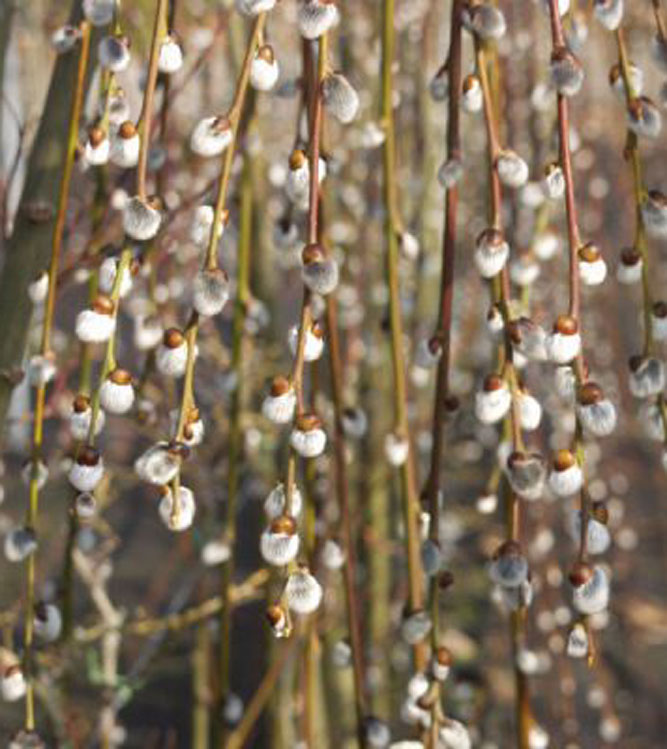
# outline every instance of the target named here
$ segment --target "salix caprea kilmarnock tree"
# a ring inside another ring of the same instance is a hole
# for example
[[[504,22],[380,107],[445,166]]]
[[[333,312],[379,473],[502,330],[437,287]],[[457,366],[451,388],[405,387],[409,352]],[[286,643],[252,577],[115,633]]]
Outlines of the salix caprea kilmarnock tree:
[[[667,29],[661,0],[506,0],[200,0],[73,0],[70,8],[0,2],[0,361],[2,588],[0,592],[0,739],[13,749],[48,746],[336,747],[457,749],[502,747],[657,746],[661,743],[660,679],[649,648],[664,642],[662,499],[667,450],[665,385],[667,188],[662,120],[667,101]]]

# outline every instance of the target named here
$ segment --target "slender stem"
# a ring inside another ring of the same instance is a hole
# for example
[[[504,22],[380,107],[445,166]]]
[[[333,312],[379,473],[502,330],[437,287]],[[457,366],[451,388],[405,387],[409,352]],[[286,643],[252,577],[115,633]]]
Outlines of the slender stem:
[[[451,350],[452,311],[457,234],[458,188],[455,184],[446,191],[445,206],[445,221],[442,244],[442,262],[438,326],[435,335],[441,347],[441,355],[438,365],[433,411],[432,444],[430,468],[426,486],[426,499],[430,513],[429,536],[434,542],[439,543],[440,511],[439,497],[441,481],[444,435],[443,431],[446,412],[446,402],[449,395],[449,377]],[[447,160],[458,160],[461,156],[460,131],[460,96],[462,72],[461,50],[462,46],[461,0],[453,0],[451,13],[450,42],[447,66],[450,94],[448,102]],[[435,575],[431,581],[430,590],[432,626],[432,646],[434,650],[439,646],[439,585]]]
[[[147,166],[153,113],[153,103],[158,74],[158,66],[161,40],[166,32],[167,0],[158,0],[155,13],[150,55],[140,120],[140,148],[137,169],[137,192],[140,199],[145,200],[147,196],[146,185]]]
[[[407,389],[406,385],[398,265],[398,250],[397,227],[401,226],[397,200],[396,145],[392,101],[393,86],[392,71],[395,47],[394,0],[385,0],[383,6],[382,65],[381,72],[382,100],[382,117],[386,135],[383,147],[383,187],[386,212],[385,230],[386,238],[386,271],[389,294],[392,364],[394,388],[394,423],[396,435],[409,441],[409,428],[407,412]],[[423,593],[419,535],[417,520],[419,511],[414,466],[414,457],[410,445],[408,458],[400,468],[403,510],[406,538],[409,584],[409,605],[412,612],[423,609]],[[414,647],[415,665],[419,670],[425,666],[425,643],[419,643]]]
[[[42,329],[41,354],[46,357],[50,352],[50,344],[55,310],[56,282],[61,253],[69,196],[70,186],[78,140],[79,123],[81,116],[90,46],[90,24],[85,21],[81,23],[81,42],[74,94],[72,99],[66,156],[61,180],[58,207],[52,239],[52,251],[49,269],[49,282]],[[27,559],[27,577],[26,612],[24,630],[24,667],[26,679],[25,729],[31,731],[35,729],[33,654],[36,557],[34,552]],[[43,439],[43,424],[47,386],[41,385],[36,390],[32,445],[33,472],[29,487],[29,503],[26,516],[26,527],[35,530],[38,516],[39,485],[37,474]]]
[[[266,673],[245,710],[242,720],[233,732],[228,737],[224,749],[242,749],[249,735],[270,698],[281,675],[288,662],[298,640],[292,639],[284,644],[282,651]]]
[[[217,248],[223,216],[227,199],[227,194],[236,147],[239,126],[248,88],[251,65],[262,34],[267,14],[262,13],[257,16],[247,47],[233,102],[229,111],[228,116],[231,132],[231,140],[224,153],[222,170],[219,182],[211,233],[206,253],[206,267],[212,269],[217,267]]]
[[[231,553],[222,570],[221,599],[227,604],[231,590],[231,582],[233,577],[239,471],[243,437],[241,418],[243,373],[242,369],[246,310],[250,295],[249,285],[252,235],[252,173],[250,157],[246,154],[241,182],[241,201],[238,250],[238,275],[233,324],[231,369],[235,378],[235,386],[230,407],[229,464],[225,535]],[[219,664],[220,678],[220,695],[223,700],[229,689],[229,667],[231,640],[231,606],[223,605],[220,622]]]

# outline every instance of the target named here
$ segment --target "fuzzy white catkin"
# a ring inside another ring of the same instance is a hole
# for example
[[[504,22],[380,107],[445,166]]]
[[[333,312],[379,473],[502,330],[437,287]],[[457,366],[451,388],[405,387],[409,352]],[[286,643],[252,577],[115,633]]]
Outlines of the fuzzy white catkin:
[[[445,725],[441,727],[439,735],[443,749],[470,749],[472,745],[468,730],[461,722],[449,719]]]
[[[135,471],[141,480],[157,485],[161,485],[169,483],[178,473],[180,469],[180,462],[177,456],[170,452],[167,442],[162,442],[149,447],[142,455],[137,458],[134,465]]]
[[[555,331],[547,337],[546,344],[547,352],[549,359],[557,364],[567,364],[577,357],[581,349],[581,337],[579,333],[565,334]]]
[[[100,387],[100,402],[103,408],[110,413],[117,414],[125,414],[132,408],[135,398],[134,389],[131,383],[126,383],[122,384],[116,383],[107,378]]]
[[[119,134],[115,135],[111,142],[110,161],[115,165],[121,168],[132,168],[137,165],[140,151],[140,135],[137,133],[128,138],[124,137]]]
[[[85,465],[77,461],[73,462],[68,475],[69,480],[73,487],[80,492],[91,492],[95,489],[102,479],[104,474],[104,468],[103,459],[100,457],[95,465]]]
[[[296,452],[304,458],[313,458],[319,456],[324,452],[326,445],[326,434],[321,428],[310,429],[306,431],[296,428],[292,432],[290,438],[290,443]]]
[[[290,574],[285,587],[285,594],[288,606],[296,614],[306,615],[314,612],[320,605],[323,595],[323,591],[321,586],[314,576],[306,570],[299,570]]]
[[[72,410],[69,420],[70,431],[74,439],[81,441],[87,439],[92,419],[92,408],[88,407],[85,411],[79,412]],[[103,429],[106,420],[105,413],[102,409],[99,408],[95,424],[95,436],[99,435]]]
[[[129,65],[131,58],[127,43],[115,36],[107,36],[102,38],[98,46],[98,59],[101,66],[110,71],[116,73],[124,71]]]
[[[87,141],[84,147],[84,158],[86,163],[92,166],[100,166],[108,163],[110,154],[110,141],[108,137],[104,137],[98,145],[94,145],[89,141]]]
[[[276,3],[276,0],[236,0],[236,9],[242,14],[248,16],[255,16],[273,9]]]
[[[267,395],[262,404],[262,414],[271,422],[277,424],[285,424],[291,422],[294,415],[296,404],[296,395],[294,390],[291,389],[286,392],[275,396],[271,394]]]
[[[7,560],[13,563],[20,562],[24,560],[37,549],[37,540],[34,532],[22,527],[12,529],[5,537],[4,546],[4,553]]]
[[[392,432],[386,435],[384,443],[385,454],[391,466],[398,467],[405,463],[409,454],[409,441],[406,439]]]
[[[159,515],[166,527],[170,530],[176,532],[184,531],[192,525],[196,509],[195,501],[193,492],[188,488],[184,486],[180,486],[178,495],[179,499],[179,505],[177,511],[175,511],[174,504],[174,497],[171,488],[168,488],[159,503]]]
[[[324,78],[322,82],[322,96],[324,105],[331,114],[343,124],[348,124],[354,120],[359,110],[359,95],[344,75],[337,73],[332,73]]]
[[[300,4],[297,21],[300,33],[305,39],[314,40],[326,33],[338,24],[340,18],[338,9],[336,5],[332,3],[319,2],[321,0],[306,0]]]
[[[485,424],[491,424],[496,423],[502,419],[507,413],[511,405],[511,393],[505,384],[502,387],[491,391],[480,391],[475,394],[475,414],[478,420]]]
[[[251,64],[250,75],[250,84],[256,91],[267,92],[274,88],[277,82],[280,70],[279,65],[276,59],[270,61],[256,55]]]
[[[161,342],[156,351],[156,364],[157,368],[163,375],[171,377],[182,377],[185,373],[187,364],[188,350],[188,346],[185,340],[173,349]]]
[[[123,210],[123,227],[126,234],[133,239],[140,241],[146,241],[155,237],[159,230],[162,218],[159,210],[141,200],[136,196],[128,200]]]
[[[15,702],[22,698],[26,692],[26,682],[23,673],[18,666],[6,670],[0,681],[0,694],[5,702]]]
[[[99,270],[99,290],[105,294],[111,294],[116,278],[119,263],[117,259],[112,257],[107,257],[101,264]],[[132,287],[132,277],[130,269],[126,267],[123,272],[120,283],[120,297],[123,298],[128,294]]]
[[[573,589],[573,604],[576,610],[585,615],[592,615],[605,611],[608,605],[610,589],[609,580],[607,575],[603,568],[599,566],[595,566],[593,570],[593,576],[589,581],[582,585]]]
[[[217,315],[221,312],[228,300],[230,291],[228,277],[220,268],[213,269],[203,269],[197,275],[194,282],[193,297],[193,305],[198,314],[205,317]]]
[[[260,551],[263,558],[267,563],[276,566],[285,566],[295,559],[298,553],[300,543],[298,534],[277,533],[268,528],[262,533],[260,540]]]
[[[162,42],[160,46],[158,60],[158,68],[159,72],[169,75],[173,74],[179,71],[183,64],[183,52],[180,45],[176,39],[171,36],[167,36]]]
[[[40,304],[45,301],[48,293],[49,283],[49,278],[47,272],[42,272],[34,281],[29,284],[28,289],[28,295],[33,304]]]
[[[220,126],[218,117],[212,116],[200,120],[195,127],[191,135],[190,142],[191,149],[200,156],[205,157],[213,157],[221,154],[230,145],[232,138],[232,132],[229,125]]]
[[[80,312],[76,318],[75,329],[77,338],[84,343],[97,343],[106,342],[110,338],[114,331],[116,322],[114,316],[100,313],[91,309],[87,309]]]
[[[279,516],[285,512],[286,503],[285,490],[284,484],[278,483],[267,497],[264,503],[264,511],[269,519],[273,519]],[[299,516],[301,512],[303,504],[302,494],[298,488],[294,486],[292,492],[292,499],[290,513],[295,518]]]
[[[108,24],[112,21],[115,7],[115,0],[83,0],[83,11],[86,18],[94,26],[104,26]]]
[[[47,642],[54,642],[60,635],[62,628],[62,617],[59,608],[52,604],[44,604],[35,615],[34,620],[34,629],[36,634],[42,639]]]
[[[318,360],[322,355],[324,348],[324,340],[322,336],[315,334],[312,330],[308,330],[305,335],[304,340],[304,361],[311,362]],[[299,332],[298,327],[294,326],[290,330],[288,336],[288,344],[293,357],[297,352]]]

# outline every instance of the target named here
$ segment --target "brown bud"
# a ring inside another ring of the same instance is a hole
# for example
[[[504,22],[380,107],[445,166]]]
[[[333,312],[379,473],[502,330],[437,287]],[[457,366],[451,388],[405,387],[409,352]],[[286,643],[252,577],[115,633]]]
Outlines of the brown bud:
[[[168,328],[163,335],[163,342],[166,347],[172,349],[178,348],[180,346],[184,343],[185,339],[182,332],[176,328]]]
[[[106,135],[103,129],[97,126],[91,128],[88,132],[88,141],[92,147],[96,147],[100,145],[105,139]]]
[[[132,377],[130,373],[126,370],[119,368],[117,368],[108,374],[108,379],[115,384],[122,385],[127,385],[131,383]]]
[[[554,332],[556,332],[565,335],[575,335],[578,331],[578,325],[577,321],[574,317],[567,315],[559,315],[554,325]]]
[[[135,136],[137,132],[136,128],[133,122],[128,120],[122,123],[118,131],[120,136],[124,139],[129,139]]]
[[[304,266],[315,262],[321,262],[324,258],[324,253],[322,247],[316,243],[313,243],[306,245],[302,252],[302,259]]]
[[[113,300],[109,297],[102,294],[98,294],[93,302],[92,307],[94,311],[100,314],[109,315],[109,316],[113,314],[115,307]]]
[[[509,539],[502,543],[495,551],[493,555],[494,560],[501,557],[516,556],[520,556],[522,552],[520,544],[516,540]]]
[[[633,266],[637,264],[641,261],[641,254],[633,247],[627,247],[622,250],[621,255],[621,261],[623,265],[629,266]]]
[[[605,502],[601,501],[593,502],[591,509],[591,514],[594,519],[599,522],[605,525],[608,523],[609,517],[609,511],[607,506]]]
[[[275,376],[271,384],[270,393],[272,397],[278,397],[287,393],[291,389],[291,385],[288,379],[282,376]]]
[[[595,382],[590,381],[583,384],[579,389],[578,399],[581,404],[585,406],[594,404],[604,399],[604,393],[601,387]]]
[[[266,616],[271,626],[274,627],[278,626],[285,619],[285,613],[282,607],[278,605],[269,605],[266,611]]]
[[[273,519],[270,525],[270,529],[271,533],[278,534],[294,535],[296,531],[296,521],[292,516],[286,515],[282,515]]]
[[[483,386],[484,391],[489,392],[493,391],[498,390],[504,387],[504,381],[501,375],[495,373],[491,373],[485,377],[484,381]]]
[[[559,472],[567,470],[576,464],[576,458],[573,452],[568,449],[562,449],[557,451],[553,461],[554,469]]]
[[[90,399],[87,395],[83,394],[77,394],[73,401],[72,407],[75,413],[83,413],[87,411],[90,407]]]
[[[257,58],[261,59],[265,61],[270,64],[273,64],[275,58],[274,51],[271,45],[265,44],[260,47],[257,52]]]
[[[593,577],[593,569],[589,564],[583,561],[578,561],[573,566],[568,576],[570,583],[577,588],[587,583]]]
[[[663,318],[667,317],[667,303],[663,301],[658,301],[653,304],[652,312],[654,316],[658,318]]]
[[[295,149],[292,153],[289,160],[289,164],[290,170],[295,171],[301,168],[307,161],[306,156],[304,151],[300,149]]]
[[[99,452],[93,447],[87,444],[80,452],[77,457],[76,462],[81,465],[88,466],[96,466],[100,460]]]
[[[595,262],[601,258],[601,253],[598,247],[593,242],[589,242],[578,249],[578,253],[579,259],[585,262]]]
[[[312,431],[321,427],[321,422],[317,415],[313,414],[301,414],[296,421],[296,426],[299,431],[307,432]]]
[[[608,77],[609,83],[612,86],[614,86],[621,76],[622,72],[620,64],[616,63],[610,69]]]
[[[472,89],[479,85],[479,80],[474,74],[470,74],[465,77],[463,81],[462,86],[463,93],[467,93]]]
[[[447,647],[441,646],[435,651],[435,658],[438,663],[443,666],[451,666],[453,662],[453,657],[451,651]]]

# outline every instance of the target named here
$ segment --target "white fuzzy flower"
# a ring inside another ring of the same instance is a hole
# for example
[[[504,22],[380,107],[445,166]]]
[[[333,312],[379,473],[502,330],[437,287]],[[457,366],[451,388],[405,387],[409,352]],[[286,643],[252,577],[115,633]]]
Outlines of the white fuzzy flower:
[[[607,275],[607,266],[604,259],[601,254],[600,250],[593,243],[589,243],[578,249],[578,267],[581,280],[584,285],[591,286],[595,286],[603,283]]]
[[[62,616],[58,607],[53,604],[45,603],[40,603],[35,607],[34,624],[34,630],[36,635],[46,642],[53,642],[59,638],[62,628]]]
[[[132,407],[135,396],[130,373],[125,370],[117,368],[108,374],[100,388],[100,405],[110,413],[117,414],[126,414]]]
[[[153,200],[144,201],[136,195],[127,201],[123,210],[123,227],[126,234],[133,239],[140,241],[146,241],[155,237],[159,230],[162,218],[157,202]]]
[[[262,534],[260,538],[260,551],[262,556],[267,563],[279,567],[286,566],[296,558],[300,546],[299,536],[296,531],[296,524],[293,518],[289,516],[279,516],[273,520],[268,528]]]
[[[359,108],[359,95],[343,74],[339,73],[332,73],[325,76],[322,82],[322,97],[324,105],[331,114],[343,124],[347,124],[353,121],[357,115]]]
[[[112,21],[115,8],[115,0],[83,0],[83,11],[86,18],[93,26],[104,26],[108,24]]]
[[[461,102],[464,110],[470,114],[480,112],[483,106],[483,91],[478,77],[470,73],[464,80],[462,86],[462,95]]]
[[[204,317],[218,315],[229,299],[229,280],[227,274],[220,268],[207,269],[200,270],[195,279],[193,295],[193,305],[198,314]]]
[[[90,133],[84,147],[84,158],[86,163],[92,166],[99,166],[108,163],[110,152],[110,141],[106,134],[98,128],[94,128]]]
[[[522,429],[526,431],[533,431],[539,427],[542,416],[542,408],[538,400],[525,390],[518,391],[518,399],[519,415]]]
[[[595,382],[588,382],[580,387],[577,399],[577,414],[584,427],[594,435],[599,437],[608,436],[614,430],[617,420],[616,408],[605,396],[601,388]]]
[[[496,168],[500,181],[508,187],[517,189],[526,184],[529,176],[529,167],[525,160],[521,158],[518,154],[510,150],[501,151],[496,160]]]
[[[255,16],[269,11],[273,9],[276,3],[276,0],[236,0],[236,9],[242,14],[248,16]]]
[[[115,317],[111,312],[103,311],[99,304],[96,308],[83,310],[77,316],[75,324],[75,331],[78,339],[85,343],[99,343],[108,341],[115,331],[116,323]]]
[[[156,485],[166,484],[173,480],[179,472],[181,463],[178,452],[166,442],[160,442],[151,446],[140,456],[136,460],[134,464],[135,471],[141,480]]]
[[[213,157],[221,154],[230,144],[232,140],[232,131],[230,122],[226,117],[215,116],[204,118],[197,123],[191,135],[190,142],[191,149],[197,154],[203,157]]]
[[[171,531],[178,532],[188,529],[193,523],[196,507],[193,491],[184,486],[179,486],[178,503],[174,503],[173,490],[169,487],[165,487],[164,492],[159,504],[159,514],[166,527]]]
[[[271,422],[277,424],[285,424],[293,421],[296,404],[296,394],[294,389],[286,378],[280,377],[275,377],[272,383],[270,392],[263,401],[262,408],[263,415]]]
[[[581,338],[576,320],[570,316],[561,315],[557,320],[554,326],[553,332],[549,335],[546,341],[547,352],[549,359],[557,364],[566,364],[570,362],[578,356],[581,350]]]
[[[56,29],[51,36],[51,43],[56,52],[60,54],[67,52],[73,48],[81,37],[81,30],[75,26],[65,25]]]
[[[158,371],[167,376],[172,377],[182,377],[185,373],[187,365],[188,353],[188,345],[186,340],[181,331],[175,328],[171,328],[164,332],[162,341],[156,351],[156,364]]]
[[[290,436],[290,443],[293,449],[300,455],[305,458],[313,458],[322,454],[326,446],[326,434],[321,427],[321,423],[317,417],[311,414],[298,417]]]
[[[542,184],[545,195],[550,199],[555,200],[559,199],[564,195],[566,185],[562,167],[557,163],[551,162],[546,168]]]
[[[313,40],[318,38],[329,31],[338,24],[340,18],[337,6],[333,3],[326,0],[304,0],[299,7],[297,19],[298,27],[301,34],[305,39]]]
[[[321,586],[314,576],[305,568],[302,568],[289,575],[285,588],[285,594],[288,606],[296,614],[306,615],[315,612],[320,605],[323,595],[323,591]]]
[[[475,263],[479,272],[482,277],[487,279],[492,278],[498,274],[504,267],[509,256],[509,245],[505,240],[502,233],[496,229],[491,228],[483,230],[477,237],[474,254]]]
[[[581,622],[577,622],[573,626],[568,635],[566,650],[568,656],[572,658],[585,658],[588,654],[589,646],[588,635],[585,627]]]
[[[596,18],[608,31],[615,31],[619,27],[622,21],[624,9],[624,0],[595,0],[593,5]]]
[[[159,72],[169,75],[173,74],[180,70],[183,64],[183,52],[180,44],[177,38],[172,34],[168,34],[160,43],[158,59],[158,68]]]
[[[322,329],[318,323],[313,323],[306,332],[304,340],[304,361],[309,362],[318,360],[322,355],[324,348],[324,334]],[[299,329],[296,325],[289,329],[288,340],[288,345],[293,356],[296,356],[298,344]]]
[[[98,59],[101,66],[106,69],[114,73],[122,72],[128,68],[131,59],[128,39],[123,36],[110,35],[102,38],[98,46]]]
[[[138,162],[140,150],[140,137],[133,123],[129,121],[125,121],[121,125],[111,141],[110,160],[112,163],[121,168],[132,168],[136,166]]]
[[[643,261],[640,253],[632,248],[625,248],[621,255],[620,261],[617,267],[617,278],[618,282],[627,285],[635,284],[641,281],[643,270]]]
[[[661,394],[665,387],[665,368],[662,361],[654,357],[632,356],[629,361],[630,375],[628,384],[631,392],[636,398],[647,398]]]
[[[264,510],[267,516],[271,520],[285,513],[286,509],[286,493],[284,484],[279,483],[271,490],[264,503]],[[293,517],[298,517],[301,512],[303,504],[303,499],[300,490],[294,485],[292,491],[291,505],[289,514]]]
[[[47,273],[43,271],[37,277],[37,278],[28,285],[28,295],[33,304],[40,304],[45,301],[48,293],[49,283],[49,277]]]
[[[150,315],[139,315],[134,318],[134,344],[140,351],[147,351],[157,346],[163,338],[164,331],[161,323],[159,317]]]
[[[100,291],[106,294],[111,294],[115,283],[119,262],[115,257],[107,257],[101,264],[99,270],[98,282]],[[132,275],[130,267],[126,267],[123,272],[121,277],[119,293],[121,298],[125,298],[132,288]]]
[[[554,459],[552,469],[549,475],[549,486],[556,495],[562,497],[570,496],[579,492],[583,484],[583,472],[576,459],[575,455],[568,449],[558,451]]]
[[[334,258],[326,255],[319,244],[309,244],[304,249],[302,255],[303,264],[302,269],[302,279],[304,283],[312,292],[325,296],[332,293],[337,288],[339,281],[339,271],[338,264]]]
[[[507,413],[511,405],[511,394],[507,385],[500,376],[493,374],[486,377],[484,382],[483,389],[479,391],[475,394],[475,415],[482,423],[489,424],[498,423]]]
[[[580,614],[591,615],[596,614],[606,610],[609,601],[610,589],[610,585],[608,577],[603,568],[599,566],[594,566],[592,577],[582,585],[573,588],[573,606]]]
[[[31,357],[28,364],[28,380],[31,386],[36,388],[46,385],[55,377],[57,370],[53,353],[44,355],[37,354]]]
[[[274,88],[279,76],[279,66],[275,56],[273,48],[267,44],[259,48],[251,64],[250,73],[250,84],[255,90],[264,92],[269,91]]]
[[[17,663],[6,668],[0,679],[0,694],[5,702],[15,702],[23,698],[26,692],[26,682],[22,670]]]
[[[4,553],[7,560],[13,563],[21,562],[36,551],[38,546],[35,533],[32,529],[21,527],[17,527],[8,532],[5,537],[4,546]]]
[[[95,489],[102,479],[104,474],[104,466],[103,461],[97,450],[89,446],[87,446],[78,454],[69,471],[68,478],[73,487],[80,492],[91,492]]]
[[[87,439],[89,433],[92,420],[92,409],[90,403],[90,399],[84,395],[79,395],[73,400],[72,409],[69,419],[70,430],[72,435],[75,440],[83,441]],[[105,421],[105,415],[103,410],[99,409],[97,415],[95,426],[95,435],[97,435],[102,431]]]
[[[409,454],[409,441],[406,437],[399,435],[394,432],[390,432],[385,436],[384,446],[385,454],[391,466],[398,467],[404,464],[408,458]]]
[[[440,729],[439,734],[439,738],[442,743],[443,749],[470,749],[472,744],[468,730],[465,725],[458,721],[451,719],[447,719],[445,723]]]
[[[564,96],[571,97],[577,94],[583,85],[584,75],[583,67],[578,59],[570,50],[565,47],[556,47],[552,53],[550,65],[550,71],[552,82],[558,92]]]
[[[641,211],[644,224],[648,235],[653,238],[664,239],[667,235],[667,196],[656,190],[650,190],[643,199],[641,205]]]
[[[607,526],[594,517],[589,516],[586,524],[587,528],[586,548],[589,554],[594,555],[604,554],[609,548],[611,544],[611,535]],[[581,511],[578,509],[572,509],[567,516],[567,529],[571,538],[576,545],[580,544],[581,538]]]

